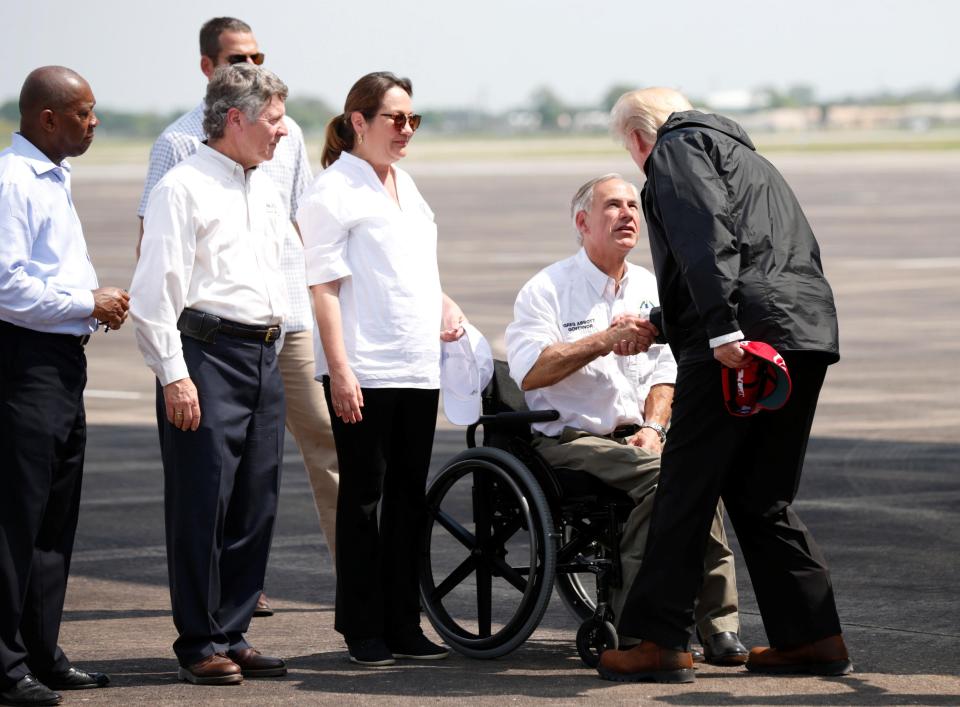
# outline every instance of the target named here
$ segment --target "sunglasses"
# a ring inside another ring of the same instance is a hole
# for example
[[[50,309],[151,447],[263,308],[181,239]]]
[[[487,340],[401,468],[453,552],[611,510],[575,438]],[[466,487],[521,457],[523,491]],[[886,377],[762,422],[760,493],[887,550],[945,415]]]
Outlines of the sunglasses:
[[[412,131],[416,131],[419,127],[422,120],[422,116],[418,114],[406,114],[402,112],[394,113],[383,113],[379,115],[390,118],[393,122],[394,126],[397,131],[402,131],[408,121]]]
[[[265,55],[261,51],[253,54],[236,54],[227,56],[226,61],[232,65],[243,63],[250,61],[256,65],[262,65],[265,59]]]

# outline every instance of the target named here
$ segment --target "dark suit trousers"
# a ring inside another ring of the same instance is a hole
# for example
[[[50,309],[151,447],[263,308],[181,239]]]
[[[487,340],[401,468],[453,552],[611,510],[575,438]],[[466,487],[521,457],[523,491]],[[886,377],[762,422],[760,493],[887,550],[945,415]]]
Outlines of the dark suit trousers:
[[[157,385],[157,412],[163,460],[167,559],[174,622],[179,635],[173,647],[181,665],[188,666],[212,654],[249,647],[244,637],[263,585],[277,505],[284,437],[284,397],[274,344],[220,335],[215,343],[205,343],[183,336],[183,352],[191,378],[197,388],[202,420],[196,432],[178,430],[167,421],[161,387]]]
[[[82,395],[86,381],[86,360],[80,340],[77,336],[40,333],[0,322],[0,530],[0,688],[6,688],[27,674],[66,670],[70,665],[57,643],[78,514],[86,430]]]
[[[792,379],[792,394],[787,404],[778,411],[764,411],[749,417],[734,417],[726,412],[722,399],[719,362],[680,363],[670,436],[663,455],[644,562],[629,594],[620,629],[623,634],[644,638],[665,647],[686,651],[694,620],[694,602],[702,580],[704,552],[717,499],[722,498],[748,568],[769,642],[773,647],[788,648],[841,633],[828,567],[811,535],[791,507],[799,485],[807,443],[826,369],[826,361],[815,353],[784,354]]]
[[[431,389],[387,388],[363,388],[362,422],[346,425],[334,413],[330,402],[329,379],[324,377],[324,386],[338,457],[340,480],[337,510],[337,579],[335,629],[349,640],[396,637],[420,629],[420,614],[418,572],[420,539],[426,520],[425,488],[434,438],[439,390]]]

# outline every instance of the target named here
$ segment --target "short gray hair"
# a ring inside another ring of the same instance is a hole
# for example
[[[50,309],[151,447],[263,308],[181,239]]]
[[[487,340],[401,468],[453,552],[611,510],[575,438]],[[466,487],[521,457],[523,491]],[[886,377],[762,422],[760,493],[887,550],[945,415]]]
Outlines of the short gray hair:
[[[592,208],[594,195],[594,191],[596,186],[607,181],[617,179],[629,185],[638,198],[638,191],[636,186],[625,179],[618,173],[609,173],[590,180],[581,186],[577,191],[571,200],[570,213],[578,244],[582,245],[582,236],[576,223],[577,215],[581,212],[587,212]]]
[[[269,102],[276,96],[286,101],[289,89],[275,74],[259,66],[247,63],[218,67],[210,79],[205,98],[203,128],[209,139],[223,138],[227,114],[230,108],[237,108],[251,121],[257,120]]]

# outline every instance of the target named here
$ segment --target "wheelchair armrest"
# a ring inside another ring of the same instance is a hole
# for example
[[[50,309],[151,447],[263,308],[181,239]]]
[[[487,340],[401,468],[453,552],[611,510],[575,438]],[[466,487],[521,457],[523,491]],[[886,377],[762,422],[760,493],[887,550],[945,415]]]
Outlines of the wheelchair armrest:
[[[515,411],[503,412],[490,415],[481,415],[478,420],[467,427],[467,445],[470,449],[475,447],[476,431],[479,426],[495,426],[530,425],[531,423],[553,421],[561,417],[557,410],[537,410],[535,411]]]
[[[512,424],[520,424],[524,423],[529,424],[537,422],[545,422],[557,420],[560,416],[559,412],[555,410],[531,410],[529,411],[514,411],[497,413],[492,415],[482,415],[476,424],[481,425]]]

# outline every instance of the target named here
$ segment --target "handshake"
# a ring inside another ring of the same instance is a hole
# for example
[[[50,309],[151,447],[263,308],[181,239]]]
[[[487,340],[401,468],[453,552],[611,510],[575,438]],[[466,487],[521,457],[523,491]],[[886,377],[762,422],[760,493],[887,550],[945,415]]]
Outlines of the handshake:
[[[617,355],[626,356],[646,352],[654,342],[659,333],[658,329],[647,319],[632,314],[621,314],[614,317],[605,333],[608,346],[606,353],[612,352]]]

